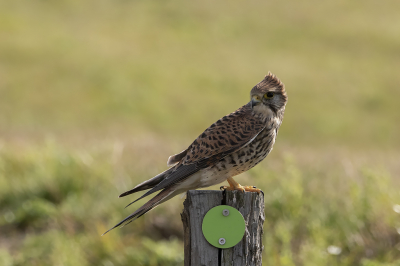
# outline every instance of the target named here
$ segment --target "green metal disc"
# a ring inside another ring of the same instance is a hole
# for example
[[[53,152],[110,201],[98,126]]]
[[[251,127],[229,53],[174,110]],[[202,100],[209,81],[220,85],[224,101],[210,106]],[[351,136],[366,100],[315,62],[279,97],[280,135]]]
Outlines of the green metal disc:
[[[208,211],[203,220],[202,227],[203,234],[208,242],[215,247],[224,249],[232,247],[239,243],[243,237],[245,232],[245,222],[243,217],[241,213],[236,209],[232,207],[225,205],[221,205],[215,207]]]

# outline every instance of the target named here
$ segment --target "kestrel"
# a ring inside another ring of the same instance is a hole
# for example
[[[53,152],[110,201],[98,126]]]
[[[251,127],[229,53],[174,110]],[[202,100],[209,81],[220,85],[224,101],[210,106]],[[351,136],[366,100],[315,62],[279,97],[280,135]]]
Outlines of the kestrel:
[[[105,233],[119,226],[128,224],[162,203],[177,195],[190,190],[212,186],[227,180],[230,186],[225,188],[229,190],[251,191],[260,192],[260,190],[250,186],[242,186],[231,178],[250,169],[262,161],[272,150],[280,126],[282,122],[287,101],[287,95],[283,83],[274,75],[269,73],[263,80],[253,87],[250,93],[251,101],[234,112],[223,117],[209,127],[185,150],[168,158],[167,164],[171,168],[121,194],[120,198],[139,191],[151,189],[129,205],[153,193],[160,191],[158,194],[130,215],[110,229]]]

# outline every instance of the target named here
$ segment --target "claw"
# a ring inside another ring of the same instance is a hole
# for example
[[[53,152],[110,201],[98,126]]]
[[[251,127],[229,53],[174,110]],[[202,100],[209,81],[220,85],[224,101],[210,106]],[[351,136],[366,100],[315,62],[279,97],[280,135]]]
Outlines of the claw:
[[[259,193],[262,192],[261,189],[258,189],[254,186],[242,186],[240,185],[235,187],[227,186],[222,186],[221,185],[220,190],[227,191],[234,191],[249,192],[255,192]]]
[[[258,194],[263,191],[260,190],[262,189],[259,189],[254,186],[245,186],[243,187],[245,191],[250,192],[257,192]]]
[[[229,191],[235,191],[233,190],[244,192],[245,190],[242,186],[238,187],[225,186],[222,186],[221,185],[220,190]]]
[[[230,186],[229,187],[225,186],[221,186],[220,188],[222,191],[222,189],[226,190],[231,191],[235,190],[243,192],[257,192],[258,194],[263,191],[260,190],[262,189],[257,189],[256,186],[243,186],[238,183],[230,177],[227,180]]]

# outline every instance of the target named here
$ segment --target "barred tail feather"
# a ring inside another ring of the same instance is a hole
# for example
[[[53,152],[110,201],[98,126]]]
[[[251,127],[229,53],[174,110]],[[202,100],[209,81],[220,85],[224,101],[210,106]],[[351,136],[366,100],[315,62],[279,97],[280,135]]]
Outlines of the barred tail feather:
[[[149,211],[153,209],[163,202],[175,196],[175,195],[181,193],[176,191],[175,191],[174,187],[170,187],[163,190],[158,194],[133,213],[120,222],[110,229],[105,232],[102,236],[104,235],[113,229],[114,229],[121,226],[122,227],[130,223],[135,220]]]
[[[140,191],[145,190],[152,188],[157,185],[163,180],[171,173],[173,172],[173,168],[171,168],[167,170],[150,179],[145,181],[134,188],[119,195],[119,197],[123,197]]]

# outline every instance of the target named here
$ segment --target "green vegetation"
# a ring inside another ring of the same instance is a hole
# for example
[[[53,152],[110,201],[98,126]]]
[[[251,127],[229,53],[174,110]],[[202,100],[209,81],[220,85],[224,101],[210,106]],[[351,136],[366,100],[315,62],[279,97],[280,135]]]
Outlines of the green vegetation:
[[[143,202],[135,203],[127,209],[122,208],[136,197],[118,199],[117,195],[165,169],[168,156],[186,148],[195,137],[217,119],[249,101],[249,91],[269,70],[285,82],[289,97],[285,118],[274,150],[266,161],[236,179],[241,183],[262,188],[265,194],[266,215],[263,258],[265,265],[336,265],[387,266],[400,265],[400,164],[400,114],[398,104],[400,93],[400,34],[399,2],[392,0],[379,3],[369,0],[323,2],[315,1],[180,2],[176,1],[66,1],[0,1],[0,265],[183,265],[182,229],[180,219],[182,200],[177,197],[157,208],[131,224],[101,237],[103,232],[129,214]]]

